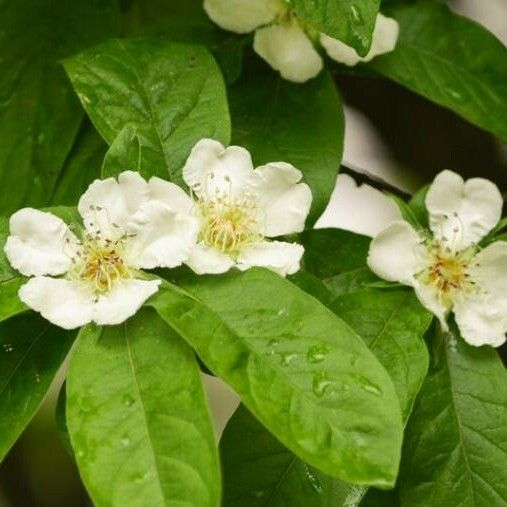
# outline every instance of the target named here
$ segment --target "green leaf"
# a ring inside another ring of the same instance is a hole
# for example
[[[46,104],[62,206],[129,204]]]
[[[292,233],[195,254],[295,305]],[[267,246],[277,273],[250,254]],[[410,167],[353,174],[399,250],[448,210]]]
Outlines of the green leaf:
[[[67,426],[66,417],[66,404],[67,400],[66,393],[66,382],[64,382],[61,388],[58,396],[57,403],[55,409],[55,420],[58,434],[63,445],[70,455],[74,458],[74,453],[71,445],[70,438]]]
[[[2,2],[0,20],[0,187],[10,192],[3,192],[0,202],[0,214],[10,213],[24,205],[40,206],[46,204],[55,184],[65,159],[72,145],[82,119],[82,111],[59,61],[63,58],[116,34],[119,15],[116,0],[91,0],[84,2],[77,0],[58,2],[51,0],[13,0]]]
[[[133,40],[113,40],[79,54],[65,62],[65,67],[83,105],[100,134],[110,145],[127,124],[137,128],[142,150],[141,174],[145,177],[155,175],[182,184],[181,170],[193,146],[203,137],[214,138],[228,145],[230,133],[230,124],[224,83],[217,65],[209,53],[202,47],[169,42],[157,39],[137,39]]]
[[[426,208],[425,200],[429,189],[429,185],[426,185],[415,193],[411,199],[408,204],[416,218],[418,222],[423,228],[428,229],[429,227],[429,221],[428,212]]]
[[[347,294],[379,281],[378,277],[372,273],[366,265],[367,257],[371,238],[344,229],[328,229],[306,230],[301,236],[301,241],[305,248],[304,263],[304,268],[322,280],[328,289],[336,297],[342,294]]]
[[[192,345],[208,368],[227,382],[240,396],[243,402],[270,431],[293,452],[312,465],[330,475],[352,482],[374,484],[383,487],[392,485],[397,473],[398,447],[401,437],[401,418],[393,385],[385,371],[356,334],[338,318],[316,300],[274,273],[261,269],[252,269],[244,273],[233,273],[220,277],[192,277],[182,284],[185,291],[166,284],[149,303],[183,337]]]
[[[422,307],[411,289],[402,289],[382,290],[364,289],[352,294],[339,296],[329,307],[358,333],[383,365],[393,381],[400,403],[403,420],[406,421],[411,411],[416,397],[422,385],[428,370],[429,356],[423,337],[433,319],[431,314]]]
[[[312,24],[317,30],[342,41],[355,49],[360,56],[365,56],[370,49],[373,31],[381,0],[288,0],[300,18]]]
[[[71,347],[75,334],[50,325],[47,321],[31,312],[8,320],[0,324],[0,429],[0,461],[2,461],[9,450],[19,437],[34,415],[45,397],[56,374]]]
[[[202,0],[190,0],[171,2],[164,0],[151,0],[147,2],[143,0],[132,0],[123,16],[123,32],[129,36],[136,35],[158,35],[167,40],[204,45],[211,51],[221,68],[227,82],[232,83],[238,78],[241,72],[244,46],[251,37],[224,31],[214,24],[204,11]]]
[[[304,463],[279,442],[248,412],[244,406],[240,405],[226,426],[220,444],[224,481],[223,507],[259,507],[263,506],[278,507],[304,507],[343,506],[352,507],[359,504],[363,488],[343,483],[324,474],[318,470]]]
[[[437,506],[498,506],[507,504],[507,380],[506,371],[495,350],[489,347],[475,348],[467,345],[454,330],[450,335],[434,334],[432,345],[432,362],[428,376],[424,384],[407,427],[403,456],[403,464],[398,487],[402,506],[418,507]]]
[[[443,3],[422,0],[409,5],[401,4],[386,11],[397,19],[400,25],[400,34],[396,51],[375,59],[368,66],[381,74],[441,105],[452,110],[469,121],[495,134],[503,140],[507,140],[507,50],[503,44],[484,28],[473,21],[454,13]]]
[[[24,311],[28,308],[19,300],[18,294],[19,287],[27,280],[11,267],[4,251],[4,246],[9,233],[9,221],[4,217],[0,217],[0,322]]]
[[[76,206],[81,196],[86,190],[93,180],[100,177],[100,170],[107,146],[103,140],[96,131],[89,121],[85,121],[82,126],[71,151],[66,160],[50,201],[50,205],[59,205]]]
[[[115,177],[123,171],[128,170],[142,172],[143,168],[143,150],[140,137],[136,127],[132,125],[127,125],[119,134],[111,145],[104,158],[101,172],[102,178]]]
[[[323,72],[316,78],[305,84],[296,84],[288,82],[273,72],[266,72],[256,67],[251,67],[229,91],[229,98],[233,127],[234,125],[232,143],[249,149],[256,165],[261,165],[269,162],[282,161],[290,163],[302,171],[305,181],[310,185],[313,195],[313,202],[309,222],[314,223],[326,207],[333,191],[342,156],[343,147],[344,125],[342,106],[333,81],[328,72]]]
[[[172,506],[189,505],[218,507],[220,500],[220,472],[214,436],[195,358],[188,346],[151,310],[144,310],[121,326],[99,328],[95,326],[88,326],[82,329],[71,363],[67,380],[67,424],[80,473],[94,503],[98,505],[139,506]]]
[[[386,192],[387,197],[389,197],[397,207],[401,215],[402,219],[410,224],[414,229],[419,230],[423,229],[423,226],[420,222],[418,216],[414,210],[409,204],[399,197],[393,194]]]

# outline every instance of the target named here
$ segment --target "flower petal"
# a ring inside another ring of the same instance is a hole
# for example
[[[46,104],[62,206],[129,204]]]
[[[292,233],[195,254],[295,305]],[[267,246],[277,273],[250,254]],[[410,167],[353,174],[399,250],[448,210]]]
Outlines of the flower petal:
[[[275,162],[257,168],[249,179],[249,188],[254,192],[265,215],[265,236],[272,237],[300,232],[304,229],[304,225],[309,212],[312,200],[312,194],[309,186],[303,183],[298,183],[302,177],[301,172],[291,165],[283,162]]]
[[[466,342],[474,346],[489,345],[494,347],[498,347],[506,341],[507,325],[507,301],[499,301],[492,298],[478,298],[468,297],[455,304],[454,311],[456,322],[460,330],[461,335]]]
[[[157,177],[152,177],[148,182],[150,193],[150,198],[154,200],[162,202],[172,210],[185,213],[190,213],[194,205],[193,201],[189,196],[180,186]]]
[[[82,196],[78,204],[78,210],[84,220],[86,228],[94,230],[99,227],[103,232],[108,232],[114,227],[124,228],[131,218],[141,205],[149,200],[149,188],[147,183],[137,172],[125,171],[118,176],[118,181],[112,177],[104,180],[95,180]],[[98,213],[97,208],[103,209]]]
[[[497,224],[501,217],[503,203],[501,193],[493,183],[483,178],[472,178],[465,182],[461,176],[449,170],[445,170],[438,175],[431,185],[426,197],[426,204],[429,214],[431,229],[438,240],[446,242],[455,250],[462,250],[475,243],[479,242]]]
[[[209,17],[218,25],[226,30],[238,33],[247,33],[254,30],[258,27],[269,23],[274,20],[278,13],[283,11],[284,5],[282,0],[204,0],[204,8]]]
[[[490,245],[480,252],[474,257],[472,266],[469,269],[469,273],[474,281],[480,286],[480,288],[491,294],[494,298],[507,300],[507,242],[499,241]]]
[[[66,224],[59,218],[49,213],[30,208],[24,208],[13,214],[10,219],[10,235],[7,239],[4,250],[8,259],[12,266],[25,276],[46,275],[59,275],[67,272],[71,264],[71,258],[76,249],[77,239]]]
[[[301,83],[317,76],[323,67],[322,59],[305,33],[297,24],[285,25],[275,24],[256,31],[254,39],[254,50],[275,70],[279,71],[282,77],[290,81]]]
[[[421,304],[438,318],[445,332],[449,329],[446,320],[449,309],[442,300],[438,291],[433,287],[418,283],[414,284],[415,293]]]
[[[153,269],[157,267],[173,268],[182,264],[188,257],[197,240],[199,225],[198,220],[190,214],[175,212],[163,203],[159,201],[150,201],[141,207],[128,227],[130,237],[126,246],[125,259],[128,266],[140,269]]]
[[[242,250],[237,260],[237,265],[240,270],[246,270],[254,266],[263,267],[267,268],[283,276],[296,273],[300,268],[300,262],[304,252],[304,247],[296,243],[290,243],[275,241],[267,241],[254,244]]]
[[[399,33],[399,26],[397,21],[391,18],[386,17],[381,14],[378,14],[373,34],[372,45],[368,54],[364,57],[360,57],[353,48],[336,39],[334,39],[325,34],[321,34],[320,41],[331,59],[349,66],[353,66],[360,62],[366,62],[370,61],[376,56],[390,52],[394,50],[396,45]]]
[[[212,247],[201,244],[197,244],[192,250],[189,257],[185,262],[195,273],[200,275],[205,274],[219,274],[227,272],[234,264],[234,263],[230,256]]]
[[[253,170],[253,163],[249,152],[242,147],[232,146],[225,148],[219,142],[209,139],[203,139],[195,145],[183,169],[183,179],[198,197],[213,198],[220,195],[235,199],[241,197],[244,191],[247,179]]]
[[[156,293],[161,282],[160,280],[154,280],[148,281],[142,280],[133,279],[129,280],[120,280],[115,283],[110,291],[100,296],[94,306],[93,321],[100,325],[115,325],[120,324],[136,313],[150,296]]]
[[[367,263],[371,270],[380,277],[389,281],[397,281],[407,285],[414,285],[414,275],[421,271],[428,264],[429,260],[427,250],[421,243],[421,239],[417,232],[406,222],[402,221],[396,221],[391,224],[372,240],[369,251]]]
[[[42,276],[38,276],[31,279],[19,289],[19,296],[22,302],[39,313],[50,322],[64,329],[74,329],[82,326],[92,321],[93,307],[93,293],[77,283],[64,279],[58,279]]]

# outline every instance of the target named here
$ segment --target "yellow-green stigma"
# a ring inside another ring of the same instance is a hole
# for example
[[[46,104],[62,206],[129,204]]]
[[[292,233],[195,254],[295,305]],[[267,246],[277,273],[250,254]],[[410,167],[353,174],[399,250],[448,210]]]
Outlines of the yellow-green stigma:
[[[255,204],[247,200],[233,201],[219,197],[211,200],[199,201],[197,205],[201,219],[200,241],[225,253],[233,254],[237,253],[246,245],[259,241],[262,237],[260,229],[257,210]]]
[[[85,283],[91,286],[95,294],[99,294],[107,292],[111,289],[115,282],[121,279],[131,278],[131,274],[129,269],[125,264],[123,260],[124,248],[124,238],[113,240],[103,238],[99,235],[93,236],[86,233],[78,253],[73,259],[73,265],[69,273],[69,277],[74,280]]]

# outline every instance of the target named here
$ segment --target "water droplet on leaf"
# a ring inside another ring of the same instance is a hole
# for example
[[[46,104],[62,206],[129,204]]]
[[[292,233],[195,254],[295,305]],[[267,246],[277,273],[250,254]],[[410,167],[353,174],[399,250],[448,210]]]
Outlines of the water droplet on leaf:
[[[312,384],[313,391],[318,397],[322,397],[330,387],[333,383],[329,380],[324,372],[319,372],[314,375],[313,381],[313,386]]]
[[[309,348],[307,354],[307,358],[309,362],[313,363],[317,363],[321,362],[325,360],[330,350],[330,345],[323,343],[321,344],[315,345]]]

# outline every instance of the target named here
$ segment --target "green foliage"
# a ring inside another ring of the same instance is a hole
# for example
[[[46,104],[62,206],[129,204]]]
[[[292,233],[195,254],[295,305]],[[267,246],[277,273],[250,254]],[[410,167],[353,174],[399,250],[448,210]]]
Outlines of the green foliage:
[[[230,126],[224,84],[218,68],[210,54],[201,47],[150,39],[121,40],[117,39],[83,52],[65,61],[65,67],[83,105],[100,134],[110,145],[126,125],[136,126],[141,144],[141,175],[146,176],[156,175],[182,184],[181,169],[195,143],[203,137],[215,138],[227,145],[230,135]]]
[[[268,162],[283,161],[290,163],[303,172],[305,182],[310,185],[313,195],[313,202],[309,222],[314,223],[324,210],[332,193],[341,161],[343,148],[344,122],[341,102],[330,75],[323,71],[318,77],[303,85],[287,82],[276,74],[263,72],[263,67],[252,66],[244,71],[242,79],[229,89],[229,101],[233,126],[232,143],[245,147],[250,150],[255,164],[260,165]]]
[[[370,68],[439,104],[452,110],[469,121],[493,133],[502,139],[507,141],[507,50],[503,44],[484,28],[469,19],[456,15],[443,3],[421,0],[412,4],[400,4],[388,9],[388,13],[397,19],[400,25],[400,36],[395,51],[374,60],[369,64]]]
[[[167,285],[148,303],[182,336],[192,345],[208,368],[223,379],[237,392],[248,409],[293,452],[312,465],[329,474],[348,481],[390,487],[397,474],[398,447],[401,436],[401,420],[397,399],[391,382],[385,371],[354,332],[320,303],[274,273],[261,269],[252,269],[243,274],[235,273],[219,277],[193,277],[181,282],[187,293]]]
[[[344,42],[355,49],[360,56],[365,56],[370,49],[373,31],[381,0],[288,0],[300,18],[311,23],[316,29]]]
[[[431,342],[432,354],[431,367],[407,427],[398,492],[402,506],[419,507],[431,505],[467,505],[481,507],[507,504],[507,470],[505,466],[507,459],[507,384],[505,380],[505,370],[495,350],[487,347],[475,348],[467,345],[453,328],[451,334],[435,333]]]
[[[214,437],[200,380],[200,373],[193,353],[152,310],[145,310],[121,326],[99,328],[93,325],[82,329],[71,362],[67,383],[67,423],[72,444],[82,477],[94,502],[98,505],[145,506],[176,506],[181,504],[218,507],[220,500],[220,473]]]
[[[85,121],[82,125],[71,151],[66,160],[50,201],[50,205],[58,205],[75,206],[81,196],[86,190],[91,182],[95,179],[100,177],[100,170],[107,148],[107,146],[99,135],[89,121]]]
[[[324,474],[318,470],[306,464],[293,454],[279,442],[248,412],[244,406],[240,405],[226,427],[220,445],[224,478],[224,507],[259,507],[263,506],[278,507],[304,507],[341,506],[354,507],[359,504],[364,488],[343,483]]]
[[[116,34],[118,27],[118,12],[115,0],[69,0],[61,3],[50,0],[6,0],[0,7],[0,188],[17,190],[10,192],[3,192],[0,201],[0,214],[10,213],[23,205],[45,205],[52,192],[65,159],[72,145],[82,119],[82,111],[60,64],[60,60]]]
[[[75,333],[70,333],[51,325],[44,319],[31,312],[10,319],[0,324],[0,428],[0,462],[4,458],[30,421],[46,395],[55,376],[72,344]]]

